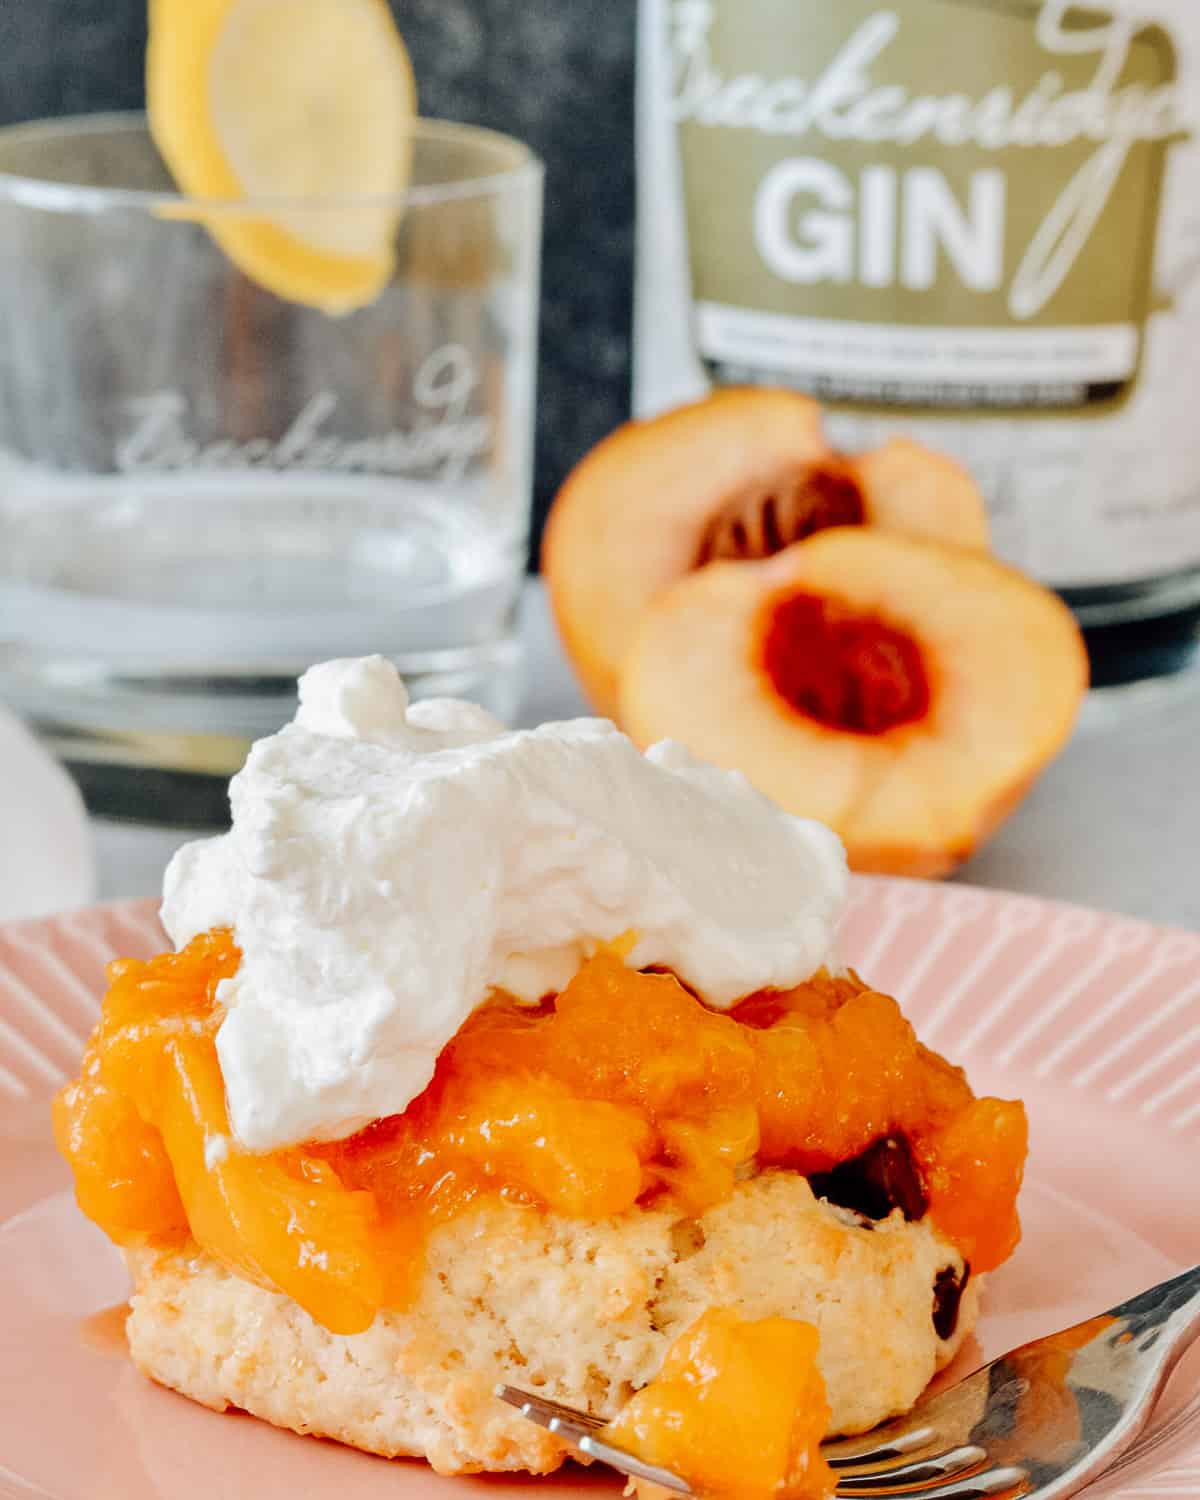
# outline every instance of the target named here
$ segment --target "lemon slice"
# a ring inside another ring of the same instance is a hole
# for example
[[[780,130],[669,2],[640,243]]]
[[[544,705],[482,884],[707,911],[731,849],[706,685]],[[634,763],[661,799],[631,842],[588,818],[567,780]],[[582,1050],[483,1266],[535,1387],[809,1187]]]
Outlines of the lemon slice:
[[[150,0],[150,38],[147,59],[147,100],[151,133],[181,192],[196,200],[262,200],[265,209],[251,217],[198,206],[195,213],[242,272],[279,297],[339,314],[373,301],[393,274],[397,200],[408,185],[416,94],[411,63],[385,0]]]

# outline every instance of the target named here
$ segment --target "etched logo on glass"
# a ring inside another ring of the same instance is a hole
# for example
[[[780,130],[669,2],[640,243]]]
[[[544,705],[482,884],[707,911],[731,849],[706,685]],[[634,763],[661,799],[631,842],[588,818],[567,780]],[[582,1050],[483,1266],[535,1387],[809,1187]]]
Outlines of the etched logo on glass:
[[[493,437],[491,416],[470,410],[481,379],[474,358],[466,347],[451,343],[429,354],[416,370],[412,386],[412,406],[417,415],[410,425],[374,435],[343,438],[330,429],[337,416],[339,397],[330,390],[314,392],[279,438],[200,440],[189,431],[187,401],[178,391],[164,390],[131,402],[135,424],[116,449],[116,467],[123,473],[197,472],[255,470],[377,474],[454,481],[488,453]]]

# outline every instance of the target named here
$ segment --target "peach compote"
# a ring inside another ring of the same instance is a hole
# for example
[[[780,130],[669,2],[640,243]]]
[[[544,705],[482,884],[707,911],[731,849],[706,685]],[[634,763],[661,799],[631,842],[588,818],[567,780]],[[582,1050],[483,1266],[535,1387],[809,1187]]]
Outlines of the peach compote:
[[[713,1308],[702,1315],[670,1348],[656,1377],[633,1396],[603,1434],[616,1445],[687,1480],[696,1495],[737,1497],[741,1500],[822,1500],[834,1491],[834,1473],[819,1452],[831,1415],[817,1361],[818,1333],[811,1325],[784,1317],[745,1322],[729,1309]]]
[[[149,962],[123,961],[110,966],[111,986],[80,1075],[55,1101],[56,1139],[74,1170],[80,1207],[120,1245],[196,1242],[243,1275],[281,1290],[336,1333],[363,1330],[381,1307],[401,1307],[415,1291],[424,1239],[434,1225],[486,1195],[570,1216],[601,1218],[662,1204],[694,1216],[723,1200],[748,1171],[776,1166],[808,1175],[818,1192],[877,1217],[898,1208],[912,1218],[927,1212],[977,1272],[989,1270],[1011,1252],[1019,1233],[1015,1207],[1027,1142],[1022,1105],[974,1098],[961,1072],[921,1046],[895,1002],[852,977],[821,975],[791,991],[753,994],[728,1013],[713,1012],[671,974],[632,971],[612,949],[589,960],[560,994],[531,1007],[497,993],[479,1007],[441,1054],[430,1086],[405,1110],[340,1141],[252,1155],[231,1140],[215,1039],[223,1015],[216,988],[240,963],[232,935],[218,930]],[[864,1206],[840,1190],[858,1175],[871,1188]]]

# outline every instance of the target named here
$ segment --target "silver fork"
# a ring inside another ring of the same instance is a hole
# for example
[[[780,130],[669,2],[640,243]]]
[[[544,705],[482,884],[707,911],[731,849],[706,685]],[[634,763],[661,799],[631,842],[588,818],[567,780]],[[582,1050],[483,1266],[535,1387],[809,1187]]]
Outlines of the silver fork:
[[[1199,1265],[1083,1323],[1009,1352],[949,1387],[922,1399],[908,1416],[881,1427],[865,1437],[827,1442],[822,1451],[837,1475],[836,1495],[855,1498],[901,1496],[915,1500],[981,1500],[990,1497],[1066,1500],[1126,1456],[1146,1424],[1173,1366],[1200,1334],[1200,1269]],[[569,1447],[630,1477],[644,1479],[684,1496],[695,1493],[680,1476],[643,1462],[600,1436],[604,1423],[593,1415],[507,1385],[498,1385],[495,1394],[561,1438]]]

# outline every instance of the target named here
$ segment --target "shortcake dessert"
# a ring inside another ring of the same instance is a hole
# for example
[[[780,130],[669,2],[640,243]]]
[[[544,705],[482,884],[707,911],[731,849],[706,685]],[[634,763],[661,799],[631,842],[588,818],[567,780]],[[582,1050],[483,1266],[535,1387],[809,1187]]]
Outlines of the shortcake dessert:
[[[166,876],[162,917],[175,949],[147,962],[119,961],[78,1078],[56,1100],[55,1127],[83,1209],[126,1253],[133,1284],[129,1350],[145,1374],[217,1410],[232,1407],[385,1455],[420,1455],[442,1473],[557,1468],[565,1448],[493,1395],[502,1380],[590,1410],[645,1446],[700,1365],[744,1397],[753,1372],[772,1385],[760,1411],[790,1411],[771,1492],[823,1494],[820,1436],[860,1432],[909,1409],[975,1324],[981,1279],[1014,1248],[1027,1127],[1021,1104],[974,1097],[961,1071],[921,1046],[897,1004],[841,965],[835,936],[849,885],[844,853],[828,829],[781,812],[738,774],[701,765],[671,742],[642,753],[607,721],[585,720],[511,733],[476,707],[447,700],[410,704],[399,677],[383,658],[324,663],[304,676],[295,723],[257,745],[231,787],[232,831],[181,850]],[[788,1363],[788,1381],[770,1380],[772,1359]]]

